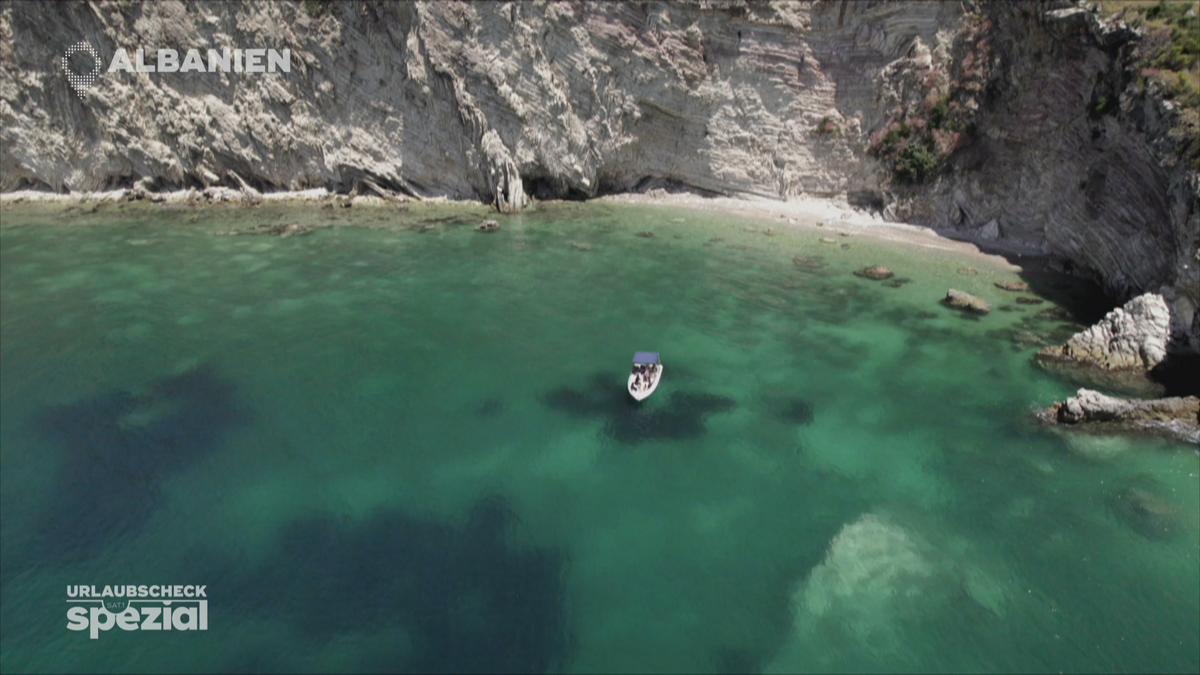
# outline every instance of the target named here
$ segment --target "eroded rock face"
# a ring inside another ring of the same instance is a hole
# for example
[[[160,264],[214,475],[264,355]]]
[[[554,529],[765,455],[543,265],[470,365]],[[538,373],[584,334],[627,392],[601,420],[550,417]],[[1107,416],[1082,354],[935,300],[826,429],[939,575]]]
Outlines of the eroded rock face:
[[[1079,8],[1012,2],[698,2],[295,2],[291,0],[164,2],[0,3],[0,192],[31,186],[72,192],[138,185],[146,193],[186,187],[256,191],[321,187],[340,192],[480,199],[503,211],[519,210],[533,198],[591,197],[603,193],[681,186],[699,191],[787,199],[804,196],[844,197],[892,218],[952,229],[957,235],[1071,260],[1074,270],[1099,278],[1116,297],[1163,289],[1183,340],[1200,351],[1200,266],[1195,260],[1200,221],[1200,177],[1178,157],[1178,108],[1139,83],[1130,54],[1139,33]],[[96,46],[105,65],[118,47],[217,48],[226,45],[291,49],[291,72],[252,76],[247,73],[104,73],[81,101],[58,67],[64,51],[81,40]],[[939,127],[933,139],[947,168],[919,186],[899,182],[872,147],[900,117],[916,129],[942,115],[939,100],[965,127]],[[1098,95],[1120,104],[1096,115]]]
[[[1143,431],[1159,433],[1187,442],[1200,444],[1200,399],[1194,396],[1144,400],[1111,397],[1097,391],[1080,388],[1074,397],[1053,404],[1041,413],[1043,419],[1067,425],[1086,425],[1090,423],[1110,424],[1114,427],[1130,431]]]
[[[1168,341],[1170,337],[1170,313],[1162,297],[1155,294],[1145,294],[1110,312],[1099,323],[1075,335],[1064,345],[1043,348],[1035,356],[1035,360],[1045,368],[1084,383],[1094,384],[1139,395],[1156,395],[1162,389],[1148,380],[1145,374],[1166,359]]]
[[[1092,390],[1080,389],[1075,396],[1056,406],[1056,418],[1061,422],[1072,424],[1090,421],[1138,421],[1143,420],[1162,421],[1181,420],[1194,423],[1200,421],[1200,400],[1195,397],[1174,397],[1148,400],[1115,398]]]

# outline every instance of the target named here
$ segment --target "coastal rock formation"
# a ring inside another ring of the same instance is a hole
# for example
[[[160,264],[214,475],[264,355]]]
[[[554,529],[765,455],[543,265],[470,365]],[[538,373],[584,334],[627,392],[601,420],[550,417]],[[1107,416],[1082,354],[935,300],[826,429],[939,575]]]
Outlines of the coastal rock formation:
[[[894,276],[893,272],[885,266],[881,265],[874,265],[854,271],[854,275],[864,278],[875,280],[880,280],[887,279]]]
[[[1070,2],[946,2],[677,0],[666,2],[296,2],[289,0],[136,3],[99,1],[66,5],[0,1],[0,192],[26,188],[76,192],[125,187],[145,195],[179,188],[227,188],[241,194],[322,187],[345,194],[482,199],[503,212],[519,210],[533,198],[586,198],[608,193],[668,188],[773,198],[826,197],[1013,250],[1052,254],[1075,272],[1098,279],[1115,298],[1160,291],[1171,307],[1177,339],[1200,351],[1200,178],[1188,161],[1180,107],[1139,76],[1132,54],[1143,34]],[[288,48],[290,72],[107,72],[115,50],[170,49]],[[83,40],[97,49],[102,73],[83,97],[71,90],[59,62],[68,48]],[[940,169],[926,173],[892,161],[899,135],[927,132]]]
[[[1089,421],[1169,421],[1178,419],[1183,421],[1200,422],[1200,400],[1195,397],[1177,397],[1149,400],[1127,399],[1114,398],[1092,390],[1080,389],[1074,397],[1068,398],[1065,402],[1052,406],[1056,419],[1061,422],[1071,424]]]
[[[972,312],[978,314],[986,314],[991,311],[991,307],[989,303],[973,295],[960,291],[954,289],[950,289],[943,301],[949,306],[958,309]]]
[[[1165,357],[1169,337],[1170,313],[1162,296],[1148,293],[1135,298],[1123,306],[1108,313],[1103,320],[1085,331],[1075,334],[1064,346],[1048,348],[1037,355],[1043,359],[1061,358],[1089,364],[1108,370],[1134,368],[1149,370],[1158,365]]]
[[[1163,388],[1148,379],[1148,373],[1166,359],[1170,332],[1170,312],[1161,295],[1145,294],[1110,312],[1097,324],[1071,337],[1064,345],[1047,347],[1036,353],[1035,361],[1044,368],[1083,383],[1139,395],[1160,395]]]
[[[1079,389],[1075,396],[1053,404],[1040,414],[1044,419],[1062,424],[1104,423],[1130,430],[1140,430],[1160,432],[1188,442],[1200,444],[1200,399],[1194,396],[1146,400],[1114,398],[1093,390]]]

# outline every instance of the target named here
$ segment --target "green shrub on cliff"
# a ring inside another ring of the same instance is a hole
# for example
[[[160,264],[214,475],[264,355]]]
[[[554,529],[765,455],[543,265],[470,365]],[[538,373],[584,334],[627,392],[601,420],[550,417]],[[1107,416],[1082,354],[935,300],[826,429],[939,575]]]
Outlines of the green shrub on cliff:
[[[895,162],[895,175],[898,182],[915,183],[922,183],[937,174],[941,168],[941,161],[934,153],[931,147],[922,138],[922,142],[910,142],[904,145],[897,154]]]
[[[1179,109],[1179,120],[1170,135],[1177,139],[1176,154],[1193,169],[1200,169],[1200,4],[1194,1],[1107,0],[1101,4],[1105,13],[1123,19],[1130,25],[1143,30],[1145,34],[1133,54],[1140,71],[1138,86],[1147,88],[1152,84]]]

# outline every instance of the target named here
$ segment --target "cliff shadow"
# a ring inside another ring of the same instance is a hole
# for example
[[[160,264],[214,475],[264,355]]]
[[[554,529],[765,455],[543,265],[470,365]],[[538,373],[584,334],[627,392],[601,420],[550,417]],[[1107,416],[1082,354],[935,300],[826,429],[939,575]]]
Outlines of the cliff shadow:
[[[973,244],[982,253],[1003,257],[1009,263],[1021,269],[1013,274],[1028,286],[1027,292],[1012,292],[1012,302],[1019,305],[1018,298],[1026,298],[1030,309],[1044,309],[1044,303],[1037,303],[1038,298],[1063,308],[1065,312],[1060,319],[1089,326],[1099,321],[1109,311],[1120,304],[1119,300],[1108,293],[1100,283],[1077,274],[1083,271],[1068,260],[1047,255],[1029,255],[1015,252],[1010,248],[978,241],[964,236],[950,229],[937,228],[936,233],[949,239]]]

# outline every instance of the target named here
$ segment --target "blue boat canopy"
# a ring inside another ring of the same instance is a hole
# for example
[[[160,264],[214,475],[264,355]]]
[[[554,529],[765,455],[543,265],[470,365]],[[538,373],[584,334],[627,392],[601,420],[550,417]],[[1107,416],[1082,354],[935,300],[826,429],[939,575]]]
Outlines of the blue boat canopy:
[[[655,352],[647,352],[639,351],[634,353],[633,360],[633,364],[659,364],[659,354]]]

